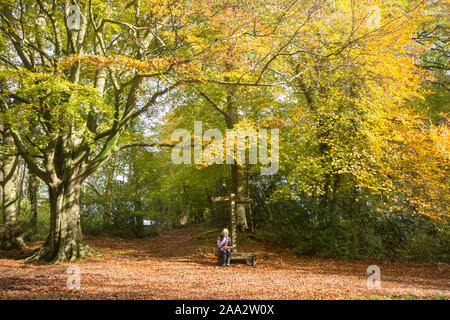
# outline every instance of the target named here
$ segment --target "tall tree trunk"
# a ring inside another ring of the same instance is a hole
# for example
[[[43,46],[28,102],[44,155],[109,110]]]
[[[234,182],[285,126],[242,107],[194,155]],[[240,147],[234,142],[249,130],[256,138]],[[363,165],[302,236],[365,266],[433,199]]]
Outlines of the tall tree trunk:
[[[244,190],[243,175],[241,170],[238,164],[234,163],[235,164],[231,164],[232,186],[232,191],[237,197],[241,197],[245,195]],[[234,93],[230,92],[227,98],[227,118],[226,116],[227,129],[234,129],[234,127],[237,123],[238,119],[238,113],[237,104],[233,103],[232,98]],[[237,225],[240,230],[247,230],[248,228],[246,214],[246,204],[236,204],[236,220]]]
[[[323,194],[319,196],[319,205],[317,209],[317,216],[319,224],[323,229],[329,223],[330,207],[329,209],[330,189],[332,177],[329,173],[325,173],[324,178]],[[311,87],[305,83],[305,81],[301,75],[297,79],[298,93],[303,95],[311,112],[316,113],[318,109],[316,104],[317,100],[317,96],[321,95],[322,88],[320,86],[317,90],[318,92],[313,91]],[[316,125],[316,135],[318,140],[320,140],[328,137],[329,133],[329,129],[324,124],[321,118],[319,118]],[[325,142],[320,142],[319,145],[318,154],[323,156],[330,148],[329,144]],[[322,160],[320,163],[321,167],[326,171],[328,165],[327,160]],[[295,73],[299,75],[300,69],[300,64],[297,64],[295,68]]]
[[[113,188],[114,184],[113,184],[115,177],[116,159],[112,157],[111,162],[112,163],[111,168],[108,168],[106,176],[106,189],[105,193],[107,202],[104,207],[103,216],[103,229],[110,232],[113,218],[113,203],[114,199],[113,194]]]
[[[28,180],[28,197],[30,202],[31,212],[32,214],[31,221],[30,225],[33,232],[36,231],[38,218],[38,211],[37,213],[38,205],[38,201],[37,197],[38,191],[38,179],[36,175],[30,172],[29,171]]]
[[[19,182],[18,189],[19,187],[18,201],[18,205],[17,216],[20,216],[21,210],[21,205],[23,196],[23,192],[24,188],[25,178],[27,171],[26,164],[25,164],[22,166],[21,166],[19,162],[19,173],[20,179],[19,177]],[[21,173],[21,169],[22,167],[22,172]]]
[[[179,221],[181,225],[185,225],[188,223],[190,216],[190,204],[188,192],[188,189],[186,185],[183,185],[182,191],[184,206],[182,209],[182,213],[181,217]]]
[[[253,217],[252,206],[253,205],[249,204],[247,206],[248,211],[249,223],[249,228],[250,232],[254,233],[254,226]],[[248,172],[246,176],[246,181],[247,197],[250,198],[252,198],[251,197],[250,178]]]
[[[237,197],[243,197],[245,194],[245,189],[244,187],[242,171],[237,164],[233,164],[231,169],[232,173],[232,193],[236,194]],[[236,204],[236,221],[237,225],[240,230],[247,230],[248,228],[247,220],[246,215],[246,204]]]
[[[50,205],[50,230],[49,235],[44,246],[33,255],[26,259],[26,262],[36,262],[42,260],[48,261],[55,263],[70,261],[74,261],[83,258],[86,254],[96,255],[97,253],[86,244],[83,238],[81,228],[79,200],[81,186],[81,182],[68,179],[68,181],[62,182],[55,186],[49,187]]]
[[[135,214],[135,230],[134,228],[135,237],[139,238],[143,238],[145,235],[145,231],[144,231],[142,209],[143,207],[141,198],[139,192],[138,193],[136,199],[134,202],[134,209],[137,214]]]
[[[109,231],[111,227],[111,221],[113,205],[112,192],[111,188],[109,187],[107,187],[106,194],[107,203],[105,207],[104,206],[103,219],[103,229]]]
[[[3,180],[1,182],[3,191],[2,196],[3,222],[2,232],[3,234],[1,247],[6,250],[25,247],[25,243],[22,236],[22,229],[18,218],[19,208],[19,185],[18,181],[19,177],[19,156],[9,154],[14,150],[6,150],[6,152],[3,156],[1,166]],[[3,138],[3,145],[13,147],[13,140],[6,127],[2,129]]]

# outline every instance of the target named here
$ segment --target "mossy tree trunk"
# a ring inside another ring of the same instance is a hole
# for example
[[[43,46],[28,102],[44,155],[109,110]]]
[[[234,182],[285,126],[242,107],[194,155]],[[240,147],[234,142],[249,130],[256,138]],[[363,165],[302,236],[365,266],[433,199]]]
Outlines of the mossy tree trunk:
[[[18,181],[19,177],[19,165],[20,161],[18,156],[13,154],[15,150],[13,147],[13,140],[9,132],[8,128],[2,128],[3,146],[10,147],[5,149],[2,158],[1,164],[2,178],[1,185],[3,190],[2,195],[2,209],[3,213],[2,240],[1,247],[5,250],[21,248],[25,247],[25,243],[22,236],[22,229],[19,220],[19,185]]]
[[[62,11],[39,1],[36,6],[15,8],[11,6],[2,6],[0,10],[5,23],[2,33],[5,42],[13,48],[10,57],[5,58],[8,65],[28,70],[31,74],[23,75],[23,82],[14,76],[0,83],[0,111],[6,115],[2,120],[7,121],[17,150],[27,164],[28,169],[48,186],[51,208],[50,232],[45,245],[26,261],[33,262],[43,260],[55,262],[71,261],[81,258],[88,253],[94,253],[85,243],[81,234],[79,199],[82,182],[104,164],[118,147],[118,140],[129,128],[130,123],[155,106],[159,98],[185,83],[181,80],[162,88],[158,85],[149,97],[144,91],[149,83],[148,77],[130,66],[128,73],[98,64],[93,72],[82,67],[82,62],[75,61],[62,68],[56,67],[60,62],[67,61],[67,57],[80,56],[92,52],[99,57],[113,55],[117,48],[109,43],[111,35],[104,36],[106,25],[117,24],[130,28],[132,16],[127,14],[126,21],[106,20],[92,8],[97,6],[92,2],[77,3],[79,23],[77,28],[68,27],[69,14],[63,14],[71,3],[67,2],[61,7]],[[122,50],[127,57],[138,60],[146,59],[150,54],[161,56],[160,47],[153,45],[157,39],[140,12],[138,0],[123,10],[134,10],[134,25],[131,32],[117,31],[117,35],[130,35]],[[20,29],[16,28],[14,12],[17,8],[19,15],[32,19],[38,15],[43,15],[53,31],[47,34],[49,41],[39,41],[44,27]],[[30,79],[45,69],[45,81],[35,88],[36,81]],[[91,82],[99,95],[94,96],[86,89]],[[22,108],[15,108],[24,103],[30,111],[19,113]],[[59,84],[69,82],[75,86],[53,86],[55,80]],[[178,24],[174,22],[171,32],[178,32]],[[36,46],[28,47],[34,39],[38,39]],[[55,78],[47,75],[54,72]]]
[[[238,164],[234,163],[231,165],[232,187],[232,193],[239,197],[239,198],[245,196],[245,191],[242,171]],[[227,129],[234,129],[234,127],[238,121],[238,108],[236,104],[233,100],[234,95],[234,91],[230,89],[227,99],[227,115],[226,117]],[[247,230],[248,228],[247,220],[246,215],[246,204],[236,204],[236,221],[237,227],[241,230]]]
[[[36,175],[32,173],[28,173],[28,198],[30,203],[30,207],[31,213],[32,215],[30,224],[33,232],[36,231],[38,218],[38,194],[39,184],[38,179]]]
[[[227,129],[233,130],[238,121],[238,106],[236,102],[236,86],[227,86],[226,91],[226,99],[220,102],[213,101],[215,100],[206,94],[208,93],[199,90],[200,95],[211,105],[224,116]],[[230,164],[231,168],[232,186],[232,191],[237,197],[241,197],[245,195],[243,177],[242,171],[238,164],[234,163]],[[236,220],[237,225],[240,230],[247,230],[248,228],[246,213],[246,204],[237,204],[236,209]],[[224,69],[228,72],[234,70],[231,65],[227,64]],[[230,81],[229,77],[224,77],[224,81]]]
[[[81,229],[80,208],[79,201],[82,181],[76,171],[71,174],[69,172],[62,180],[54,184],[48,185],[50,202],[50,231],[44,246],[26,260],[28,262],[48,261],[54,263],[79,260],[86,255],[97,255],[98,253],[90,248],[84,240]]]

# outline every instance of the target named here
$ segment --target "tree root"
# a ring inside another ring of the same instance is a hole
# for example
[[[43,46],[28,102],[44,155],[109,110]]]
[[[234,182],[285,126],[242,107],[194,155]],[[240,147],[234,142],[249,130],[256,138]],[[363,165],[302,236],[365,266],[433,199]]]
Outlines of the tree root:
[[[21,250],[25,248],[26,246],[26,244],[21,236],[10,239],[3,239],[2,243],[1,244],[1,248],[6,251],[7,250],[19,249]]]
[[[41,262],[46,260],[45,258],[47,255],[49,251],[47,247],[44,244],[44,246],[37,250],[34,254],[29,257],[24,259],[23,263],[36,263]]]
[[[53,252],[50,250],[48,245],[46,244],[29,257],[24,259],[23,263],[30,264],[38,264],[43,262],[47,262],[51,264],[55,264],[67,262],[72,262],[81,260],[85,257],[90,256],[98,257],[102,257],[104,255],[102,253],[92,248],[84,242],[73,247],[72,245],[67,245],[64,249],[60,247],[58,250],[53,250]]]

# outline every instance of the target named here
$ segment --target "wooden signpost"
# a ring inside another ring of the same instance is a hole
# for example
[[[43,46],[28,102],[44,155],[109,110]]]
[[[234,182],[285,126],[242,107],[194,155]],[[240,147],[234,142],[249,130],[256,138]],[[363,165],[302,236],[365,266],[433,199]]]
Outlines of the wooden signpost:
[[[231,208],[230,220],[231,224],[231,237],[233,246],[232,250],[235,254],[237,251],[237,236],[236,215],[236,211],[237,213],[236,206],[238,204],[244,204],[253,203],[253,200],[249,198],[236,196],[234,193],[229,196],[223,197],[211,197],[211,200],[214,205],[225,205],[230,204]]]

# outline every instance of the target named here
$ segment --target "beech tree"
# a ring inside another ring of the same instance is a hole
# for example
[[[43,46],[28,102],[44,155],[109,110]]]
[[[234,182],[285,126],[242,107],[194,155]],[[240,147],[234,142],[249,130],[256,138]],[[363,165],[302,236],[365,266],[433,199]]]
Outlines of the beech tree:
[[[231,88],[248,82],[245,77],[237,82],[233,76],[227,81],[226,71],[213,66],[221,65],[227,40],[245,44],[246,51],[252,48],[248,39],[257,39],[260,45],[271,32],[264,33],[260,26],[275,30],[280,18],[276,15],[290,7],[289,1],[281,4],[256,1],[251,5],[237,1],[170,1],[166,0],[92,1],[23,0],[18,5],[13,1],[4,2],[0,11],[0,35],[3,43],[13,49],[1,56],[1,75],[8,80],[8,93],[3,96],[4,105],[8,106],[1,119],[9,125],[12,137],[19,153],[25,160],[30,171],[45,182],[49,191],[51,214],[50,234],[44,246],[26,261],[33,262],[42,259],[55,262],[78,259],[92,252],[82,238],[78,199],[83,181],[105,163],[115,150],[123,147],[133,136],[126,133],[130,123],[153,107],[170,92],[193,83],[213,83]],[[236,20],[234,32],[217,28],[234,15]],[[255,66],[265,65],[272,55],[260,55],[255,51]],[[261,16],[254,20],[254,15],[249,15],[256,7]]]
[[[0,126],[2,147],[1,160],[0,166],[1,170],[1,179],[0,183],[2,190],[2,211],[3,215],[2,240],[1,247],[5,250],[25,247],[25,243],[23,239],[23,234],[18,215],[19,215],[19,178],[20,158],[15,151],[13,139],[8,127]]]
[[[221,15],[216,16],[211,26],[212,32],[221,33],[224,40],[219,47],[215,49],[214,55],[203,61],[206,75],[214,75],[215,81],[206,81],[193,85],[191,89],[196,98],[206,103],[206,107],[220,117],[226,123],[226,129],[231,130],[239,126],[240,121],[245,121],[249,104],[254,108],[256,103],[266,104],[254,98],[260,93],[272,87],[278,89],[287,82],[280,77],[276,69],[281,57],[290,53],[294,39],[297,39],[308,25],[311,16],[318,13],[325,1],[315,1],[307,2],[291,1],[268,3],[256,1],[251,3],[230,3]],[[240,197],[245,196],[245,187],[246,183],[242,164],[238,164],[236,161],[230,165],[232,187],[231,192]],[[236,213],[237,226],[243,230],[248,229],[246,213],[247,204],[237,204]],[[275,101],[268,99],[267,103]]]
[[[119,139],[125,135],[129,123],[157,104],[158,99],[182,84],[190,81],[195,70],[195,59],[206,53],[212,43],[193,41],[192,36],[202,33],[204,28],[199,14],[203,7],[195,2],[149,1],[50,1],[24,1],[18,3],[14,1],[3,2],[0,11],[0,35],[3,43],[14,50],[1,55],[1,74],[7,81],[8,92],[2,96],[3,105],[6,109],[1,120],[10,127],[10,132],[19,153],[25,160],[30,171],[45,182],[49,191],[51,214],[50,232],[44,246],[26,261],[31,262],[42,260],[57,262],[79,259],[88,254],[95,254],[83,240],[80,224],[79,199],[81,186],[84,180],[106,162],[114,150],[125,143]]]

